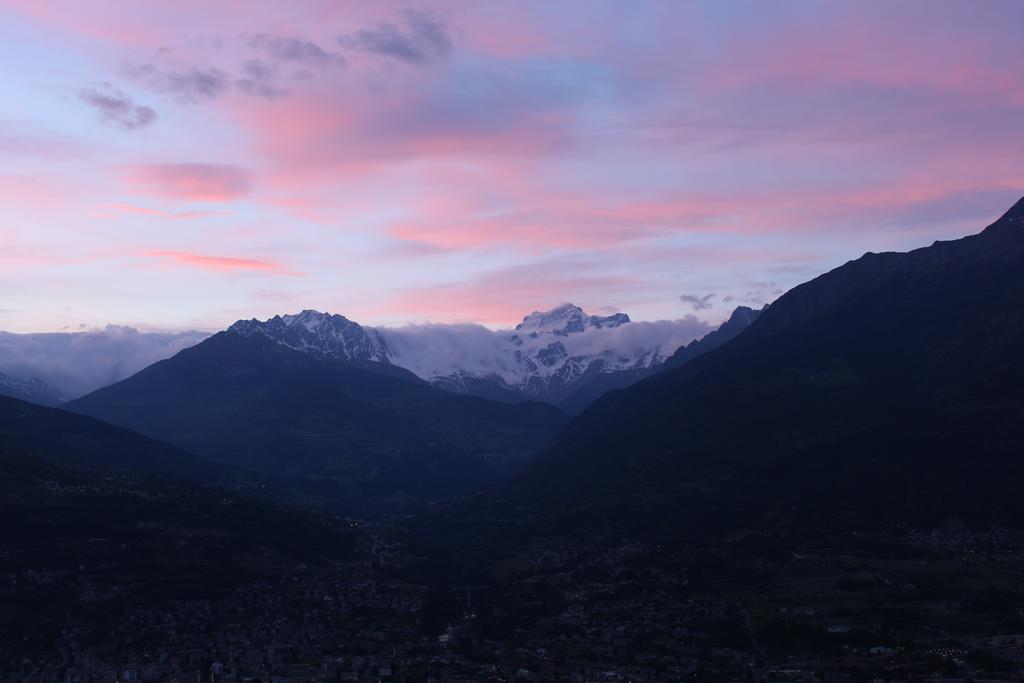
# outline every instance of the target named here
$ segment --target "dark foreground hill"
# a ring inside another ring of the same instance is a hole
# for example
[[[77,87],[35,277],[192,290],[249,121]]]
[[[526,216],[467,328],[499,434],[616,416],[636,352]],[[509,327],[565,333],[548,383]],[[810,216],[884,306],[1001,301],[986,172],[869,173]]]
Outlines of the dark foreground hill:
[[[54,462],[75,466],[114,469],[168,475],[210,484],[224,481],[232,477],[231,469],[202,459],[182,449],[97,419],[68,411],[34,404],[11,398],[0,396],[0,445],[25,452],[30,452]]]
[[[563,413],[549,405],[531,402],[508,404],[452,394],[428,386],[410,376],[397,376],[390,366],[319,360],[259,336],[245,336],[229,332],[217,335],[131,377],[68,404],[69,408],[167,441],[219,462],[260,470],[318,500],[341,505],[465,494],[500,480],[519,469],[564,422]]]
[[[708,354],[624,390],[606,395],[569,425],[509,492],[512,499],[642,533],[711,533],[792,515],[845,514],[905,521],[963,518],[1006,523],[1024,524],[1024,499],[1018,493],[1024,475],[1024,227],[1024,199],[982,233],[906,253],[867,254],[783,295],[737,338]]]
[[[6,399],[0,401],[0,554],[0,641],[7,652],[49,656],[65,645],[67,633],[103,640],[122,628],[121,618],[129,610],[150,610],[156,616],[164,606],[217,598],[256,581],[273,580],[299,565],[329,563],[351,555],[355,538],[347,526],[336,520],[193,483],[172,474],[196,474],[197,459],[175,448],[80,415]]]

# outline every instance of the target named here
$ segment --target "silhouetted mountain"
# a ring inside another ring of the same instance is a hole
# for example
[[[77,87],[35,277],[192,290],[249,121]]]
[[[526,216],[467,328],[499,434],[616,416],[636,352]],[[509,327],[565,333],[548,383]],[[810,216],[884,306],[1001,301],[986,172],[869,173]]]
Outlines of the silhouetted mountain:
[[[69,399],[55,388],[43,381],[33,377],[27,379],[0,373],[0,396],[5,396],[45,406],[57,406]]]
[[[561,411],[542,403],[503,404],[467,396],[457,396],[394,373],[406,371],[365,361],[358,363],[322,360],[283,345],[263,335],[224,332],[148,368],[130,378],[68,404],[69,408],[160,438],[220,462],[254,468],[293,485],[315,499],[342,504],[408,498],[428,498],[472,492],[517,470],[564,423]]]
[[[772,304],[745,332],[715,350],[623,390],[605,395],[569,425],[509,491],[513,499],[604,521],[608,530],[711,532],[785,513],[852,514],[909,521],[957,517],[1024,523],[1024,499],[1018,493],[1024,470],[1024,275],[1024,199],[981,234],[904,253],[868,254],[794,289]]]
[[[679,349],[665,362],[663,369],[669,369],[678,367],[695,358],[709,352],[731,340],[737,336],[758,319],[764,309],[755,310],[745,306],[740,306],[735,309],[728,320],[717,329]]]
[[[79,467],[108,468],[169,475],[211,483],[227,477],[231,471],[227,468],[201,459],[182,449],[91,417],[64,410],[37,405],[6,397],[0,397],[0,446],[31,453],[53,462]]]
[[[662,366],[658,365],[649,367],[620,370],[608,372],[601,372],[599,364],[590,372],[580,377],[573,385],[571,393],[560,399],[557,405],[570,415],[577,415],[601,396],[609,391],[624,388],[658,372]]]

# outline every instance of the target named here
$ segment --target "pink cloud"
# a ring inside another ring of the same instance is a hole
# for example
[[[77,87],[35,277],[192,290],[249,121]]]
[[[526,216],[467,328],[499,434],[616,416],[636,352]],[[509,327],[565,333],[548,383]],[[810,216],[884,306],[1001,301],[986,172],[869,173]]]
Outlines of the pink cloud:
[[[572,89],[546,80],[544,75],[520,75],[511,65],[505,69],[476,69],[468,74],[417,71],[413,74],[385,72],[384,82],[367,87],[366,76],[351,74],[340,80],[324,81],[254,108],[238,98],[228,98],[223,106],[254,142],[258,151],[276,164],[275,184],[281,187],[329,183],[395,168],[398,164],[475,161],[493,166],[554,158],[571,152],[578,143],[575,126],[577,107]]]
[[[127,167],[125,177],[128,184],[142,192],[156,196],[206,202],[226,202],[243,198],[250,194],[252,187],[251,177],[247,171],[237,166],[218,164],[188,163],[162,163]]]
[[[865,84],[883,88],[929,90],[1024,105],[1024,77],[1015,60],[1009,59],[1001,44],[985,39],[984,33],[969,29],[972,23],[985,24],[985,17],[969,5],[910,3],[891,8],[892,13],[881,22],[879,15],[865,5],[853,3],[820,20],[818,27],[797,21],[781,30],[783,35],[762,30],[742,32],[737,41],[743,45],[743,51],[726,51],[731,56],[706,72],[701,81],[716,88],[741,88],[761,83],[788,80],[811,86]],[[908,30],[907,25],[916,26],[917,30]]]
[[[178,251],[157,250],[146,252],[144,256],[162,259],[164,262],[218,272],[228,272],[249,271],[269,273],[289,274],[282,264],[269,261],[231,257],[218,256]]]
[[[943,217],[930,207],[970,202],[970,198],[1002,193],[1010,196],[1024,188],[1024,175],[1007,173],[996,179],[910,177],[895,183],[809,189],[738,190],[729,192],[680,192],[657,197],[608,196],[595,193],[565,193],[540,185],[520,183],[516,186],[490,186],[492,204],[467,198],[487,196],[487,189],[477,187],[470,181],[458,185],[462,194],[427,196],[414,206],[413,218],[391,224],[387,232],[398,240],[448,250],[516,247],[527,251],[616,248],[650,239],[689,233],[715,235],[840,234],[852,228],[896,226],[913,227],[930,216],[935,220]]]
[[[101,218],[112,218],[119,214],[138,215],[175,220],[185,220],[203,218],[221,215],[226,215],[227,212],[219,211],[178,211],[155,208],[122,203],[113,203],[92,215]]]

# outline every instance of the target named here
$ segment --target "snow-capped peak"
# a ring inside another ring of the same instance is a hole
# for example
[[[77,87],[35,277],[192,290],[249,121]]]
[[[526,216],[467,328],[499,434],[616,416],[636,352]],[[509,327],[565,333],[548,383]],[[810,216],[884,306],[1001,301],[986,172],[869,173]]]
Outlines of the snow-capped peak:
[[[280,317],[287,327],[299,325],[312,332],[325,323],[330,324],[333,320],[336,324],[343,325],[351,322],[346,318],[337,314],[323,313],[310,309],[306,309],[297,314],[289,314]]]
[[[605,328],[614,327],[631,322],[627,314],[617,313],[610,316],[594,316],[588,315],[579,307],[570,303],[565,303],[549,311],[544,312],[536,311],[526,316],[515,328],[516,332],[533,335],[548,333],[564,336],[570,334],[582,332],[588,328]]]
[[[375,329],[366,329],[341,315],[307,309],[299,313],[275,317],[262,322],[255,319],[238,321],[228,328],[228,332],[245,336],[265,336],[285,346],[302,351],[320,359],[389,362],[389,353],[386,344]]]

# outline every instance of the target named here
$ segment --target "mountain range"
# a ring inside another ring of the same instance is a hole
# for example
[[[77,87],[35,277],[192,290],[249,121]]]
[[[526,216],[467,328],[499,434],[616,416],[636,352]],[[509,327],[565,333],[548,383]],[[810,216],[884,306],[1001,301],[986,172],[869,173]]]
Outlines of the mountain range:
[[[297,314],[276,316],[266,321],[240,320],[227,329],[234,334],[263,336],[322,360],[382,364],[404,369],[440,389],[501,401],[542,400],[574,414],[606,390],[625,386],[660,369],[673,352],[711,333],[707,341],[722,335],[692,315],[676,321],[633,322],[622,312],[606,316],[587,315],[577,306],[568,303],[549,311],[531,313],[514,329],[494,331],[478,325],[417,325],[391,328],[363,326],[342,316],[307,309]],[[112,325],[103,329],[70,333],[14,334],[0,331],[0,393],[51,407],[121,380],[211,336],[205,332],[153,333]],[[740,308],[724,327],[739,330],[738,321],[750,318]]]
[[[537,642],[572,653],[598,630],[623,662],[646,647],[652,662],[672,639],[686,656],[732,652],[741,672],[773,671],[756,660],[848,664],[858,648],[873,669],[903,654],[894,648],[876,656],[874,643],[906,643],[913,658],[937,642],[965,642],[978,633],[1020,633],[1013,600],[1019,581],[1024,469],[1024,198],[981,233],[904,253],[869,253],[789,291],[762,311],[740,308],[719,329],[668,353],[660,346],[622,341],[634,326],[625,315],[589,316],[572,305],[528,316],[517,329],[503,332],[451,327],[395,333],[312,311],[262,322],[247,320],[58,409],[0,397],[0,514],[18,523],[0,525],[0,572],[8,581],[0,617],[0,638],[13,652],[45,658],[70,629],[107,648],[114,623],[141,604],[148,620],[169,605],[196,604],[195,622],[222,629],[222,612],[206,610],[228,594],[265,607],[250,623],[271,623],[273,636],[314,622],[313,637],[337,644],[334,627],[366,614],[421,648],[448,623],[445,658],[479,636],[487,666],[508,642],[534,662]],[[525,398],[532,380],[549,399],[558,373],[601,395],[571,418],[547,401],[498,401],[448,390],[440,379],[469,366],[474,377]],[[432,376],[410,360],[412,339],[468,339],[472,333],[521,365],[478,373],[481,354],[446,365],[432,343],[420,346],[442,372]],[[369,601],[345,612],[338,596],[366,596]],[[135,622],[125,621],[130,640],[118,654],[138,648]],[[335,515],[352,511],[371,520],[365,527]],[[360,649],[379,633],[359,628]],[[977,666],[1015,671],[1015,662]],[[291,611],[301,595],[314,607]]]
[[[1002,492],[1020,465],[1011,455],[1021,445],[1022,408],[1013,394],[1024,378],[1019,351],[1023,347],[1024,201],[980,234],[900,254],[867,254],[794,289],[760,312],[740,307],[717,331],[673,348],[679,325],[631,322],[626,315],[591,316],[571,304],[526,316],[514,330],[496,332],[474,327],[370,328],[336,315],[309,310],[261,321],[245,320],[122,381],[67,404],[71,409],[176,445],[205,458],[271,476],[303,497],[341,507],[466,495],[516,476],[506,492],[510,499],[536,505],[597,510],[639,496],[647,501],[644,515],[620,518],[649,529],[659,525],[709,529],[729,516],[777,514],[790,507],[925,517],[942,511],[1003,518],[1018,509]],[[572,421],[552,405],[583,391],[601,396]],[[968,476],[983,480],[991,493],[982,499],[959,487]],[[445,356],[438,343],[415,343],[439,335],[458,351]]]
[[[354,506],[461,495],[502,480],[518,470],[564,424],[564,414],[555,407],[539,402],[502,403],[451,393],[426,384],[407,371],[385,363],[329,360],[296,350],[264,336],[222,332],[120,382],[68,403],[67,408],[169,442],[211,460],[257,472],[305,499],[346,510]]]
[[[591,316],[571,304],[529,315],[512,331],[496,332],[477,326],[364,327],[342,316],[309,310],[264,321],[243,321],[124,380],[67,403],[67,408],[162,440],[224,465],[243,468],[252,476],[289,490],[298,498],[344,510],[469,494],[503,481],[520,471],[565,422],[566,414],[552,404],[560,398],[577,410],[607,390],[623,386],[655,372],[699,322],[632,323],[627,315]],[[708,350],[733,335],[757,315],[742,308],[719,332],[691,344],[693,354]]]
[[[364,327],[342,316],[308,310],[263,321],[245,320],[132,376],[67,403],[69,409],[165,441],[211,461],[246,471],[242,476],[290,491],[292,498],[344,510],[464,495],[501,482],[518,473],[564,423],[567,415],[553,404],[560,400],[575,412],[605,391],[624,386],[659,370],[671,353],[708,326],[696,320],[634,324],[624,313],[595,317],[568,303],[549,312],[533,312],[511,331],[492,331],[479,326]],[[719,331],[687,347],[696,355],[733,336],[757,315],[748,309],[740,309]]]
[[[235,322],[226,332],[247,337],[261,337],[321,360],[389,365],[406,370],[433,386],[458,394],[468,394],[499,401],[541,400],[564,408],[573,414],[606,390],[624,386],[658,370],[675,351],[712,330],[693,317],[677,321],[633,322],[623,312],[605,316],[589,315],[573,304],[564,304],[549,311],[536,311],[526,316],[513,330],[493,330],[473,325],[427,325],[392,328],[365,327],[342,316],[310,310],[260,321],[254,319]],[[717,334],[724,340],[737,333],[757,315],[749,309],[740,308]],[[713,336],[703,346],[693,348],[695,356],[713,345]]]

